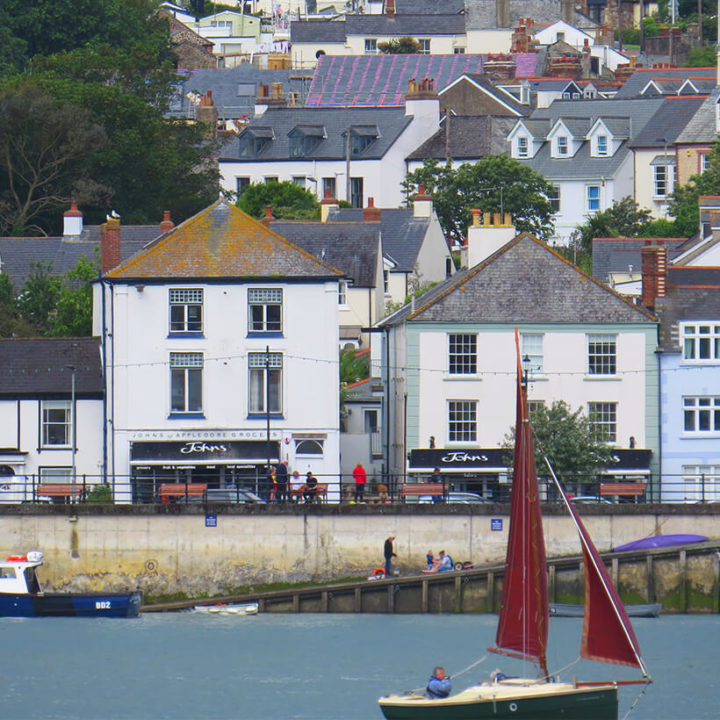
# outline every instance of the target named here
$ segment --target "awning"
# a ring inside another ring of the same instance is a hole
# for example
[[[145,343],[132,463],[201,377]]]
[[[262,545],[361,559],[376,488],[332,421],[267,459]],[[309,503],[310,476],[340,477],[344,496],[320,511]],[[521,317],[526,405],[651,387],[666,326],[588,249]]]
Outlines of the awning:
[[[279,462],[280,444],[277,440],[265,441],[260,440],[246,441],[228,441],[212,439],[214,440],[196,440],[165,442],[133,442],[131,446],[131,465],[241,465],[253,465],[267,463],[268,458],[275,463]]]

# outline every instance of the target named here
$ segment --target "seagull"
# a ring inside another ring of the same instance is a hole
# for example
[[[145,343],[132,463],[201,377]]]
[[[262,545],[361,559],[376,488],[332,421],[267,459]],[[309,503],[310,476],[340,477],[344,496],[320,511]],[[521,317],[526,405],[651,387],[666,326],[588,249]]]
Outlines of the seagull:
[[[106,215],[106,220],[115,219],[120,219],[121,216],[114,210],[115,209],[111,210],[109,214]]]

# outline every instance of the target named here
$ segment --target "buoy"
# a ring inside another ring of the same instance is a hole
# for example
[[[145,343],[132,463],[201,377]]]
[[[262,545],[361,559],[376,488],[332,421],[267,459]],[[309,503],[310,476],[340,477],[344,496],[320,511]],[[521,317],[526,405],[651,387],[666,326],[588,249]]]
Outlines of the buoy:
[[[373,577],[378,578],[386,577],[385,576],[385,569],[382,567],[377,567],[373,572]]]

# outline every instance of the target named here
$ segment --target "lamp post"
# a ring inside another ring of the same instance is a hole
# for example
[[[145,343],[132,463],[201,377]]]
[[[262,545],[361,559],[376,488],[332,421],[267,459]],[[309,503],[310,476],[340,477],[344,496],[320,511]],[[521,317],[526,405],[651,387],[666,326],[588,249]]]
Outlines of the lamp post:
[[[270,482],[271,464],[271,448],[270,415],[270,359],[269,346],[266,346],[265,357],[265,400],[266,422],[266,444],[267,466],[267,476],[264,481],[263,485],[268,493],[272,492],[272,487],[267,488]]]
[[[71,501],[73,504],[76,500],[76,413],[76,368],[73,364],[67,367],[71,370],[71,433],[72,455]]]

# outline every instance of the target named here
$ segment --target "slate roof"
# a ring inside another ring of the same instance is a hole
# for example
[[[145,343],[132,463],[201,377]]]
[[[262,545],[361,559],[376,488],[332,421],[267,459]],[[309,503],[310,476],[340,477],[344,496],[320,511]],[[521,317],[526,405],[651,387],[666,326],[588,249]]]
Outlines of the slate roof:
[[[449,143],[449,157],[461,160],[508,153],[507,135],[515,125],[516,118],[508,116],[459,116],[450,118]],[[446,159],[446,135],[445,124],[448,118],[444,118],[438,132],[407,156],[407,160],[422,160],[427,158]]]
[[[465,18],[463,14],[454,14],[396,14],[393,18],[380,14],[361,14],[347,15],[345,22],[347,35],[393,36],[397,37],[410,36],[465,35]]]
[[[5,399],[32,396],[50,398],[54,397],[71,398],[72,371],[68,366],[75,366],[75,393],[77,398],[100,398],[103,394],[103,386],[100,347],[100,338],[94,337],[69,338],[0,339],[0,397]]]
[[[641,97],[640,93],[650,80],[655,80],[662,85],[661,80],[683,79],[690,78],[716,78],[716,68],[639,68],[631,75],[617,93],[615,99],[625,99]]]
[[[548,118],[553,122],[559,118],[584,117],[591,116],[591,126],[597,118],[606,116],[631,118],[631,140],[642,130],[664,101],[661,97],[656,99],[611,100],[556,101],[549,107],[536,110],[531,117],[532,121]],[[549,179],[586,179],[592,177],[613,177],[629,151],[627,141],[624,141],[612,156],[602,157],[590,157],[590,142],[585,142],[572,158],[552,158],[550,144],[545,142],[534,158],[519,161],[529,166]]]
[[[377,126],[380,135],[356,159],[378,159],[384,156],[411,121],[411,117],[406,115],[403,108],[269,108],[264,114],[249,124],[243,132],[252,132],[254,128],[272,128],[275,138],[253,158],[240,158],[240,144],[243,134],[233,138],[222,147],[220,155],[220,160],[256,162],[291,159],[288,134],[298,125],[322,125],[326,131],[326,137],[310,152],[299,158],[309,160],[343,160],[347,151],[344,133],[349,126]]]
[[[682,252],[682,246],[689,241],[685,238],[632,238],[617,237],[613,238],[594,238],[592,242],[592,275],[601,282],[608,282],[610,273],[627,271],[631,265],[635,272],[641,270],[641,248],[647,245],[663,244],[667,249],[669,263]]]
[[[517,28],[520,18],[531,18],[536,26],[550,25],[558,21],[562,16],[562,8],[560,0],[508,0],[509,28]],[[482,30],[498,28],[496,7],[498,3],[485,0],[466,0],[467,29]],[[594,29],[598,24],[586,15],[574,9],[571,25],[579,29],[587,28]]]
[[[170,115],[194,118],[197,105],[193,104],[189,95],[196,96],[212,91],[213,101],[218,110],[218,119],[238,119],[245,115],[252,118],[255,112],[255,100],[258,94],[258,87],[278,82],[283,84],[284,93],[297,92],[302,105],[310,85],[311,75],[289,70],[276,70],[260,69],[249,63],[244,63],[234,68],[228,69],[196,69],[181,81],[171,105]]]
[[[467,73],[466,77],[481,88],[485,90],[488,94],[509,107],[520,115],[525,115],[529,114],[530,110],[529,106],[520,103],[517,98],[507,91],[491,82],[486,75],[479,73]]]
[[[51,266],[50,275],[59,277],[75,267],[80,258],[84,256],[87,260],[96,264],[101,241],[100,226],[85,226],[80,236],[24,237],[0,237],[0,271],[8,275],[15,289],[19,291],[33,270],[33,265],[40,263]],[[121,226],[121,258],[126,259],[160,235],[159,225],[135,226]]]
[[[434,80],[434,89],[439,91],[464,74],[480,73],[487,55],[471,54],[438,55],[420,54],[404,54],[380,55],[326,55],[319,58],[306,101],[306,106],[397,106],[404,105],[409,79],[429,78]],[[533,53],[515,54],[516,77],[536,74],[537,55]]]
[[[412,272],[429,227],[429,218],[414,218],[412,209],[381,209],[380,228],[383,254],[389,256],[396,264],[396,270],[400,272]],[[363,209],[340,208],[332,211],[328,218],[330,222],[362,222],[363,214]]]
[[[658,110],[645,125],[641,132],[637,133],[630,144],[630,148],[652,147],[661,148],[665,145],[673,144],[706,99],[701,96],[675,96],[666,98]],[[663,137],[666,142],[662,141]]]
[[[435,14],[455,14],[464,13],[465,9],[465,4],[464,0],[442,0],[442,3],[437,0],[396,0],[395,5],[395,11],[396,15],[412,14],[422,14],[426,15]]]
[[[168,279],[184,278],[199,280],[256,278],[317,281],[340,278],[342,274],[339,270],[319,260],[308,252],[296,246],[261,223],[223,200],[219,201],[187,220],[105,275],[107,280],[126,280],[161,281]]]
[[[279,220],[271,224],[273,230],[306,251],[343,272],[352,282],[353,287],[364,288],[375,288],[378,262],[380,223],[353,223],[289,222]]]
[[[346,30],[344,21],[338,20],[308,20],[304,21],[292,21],[290,24],[290,43],[345,43],[346,39]]]
[[[707,97],[677,137],[675,142],[679,144],[702,143],[712,143],[717,139],[716,124],[716,111],[718,99],[720,96],[720,87],[716,87]]]
[[[477,266],[458,273],[421,296],[414,307],[407,305],[383,321],[381,325],[396,325],[406,321],[461,323],[569,323],[578,324],[651,322],[654,318],[649,312],[635,305],[580,270],[533,236],[523,232]]]

